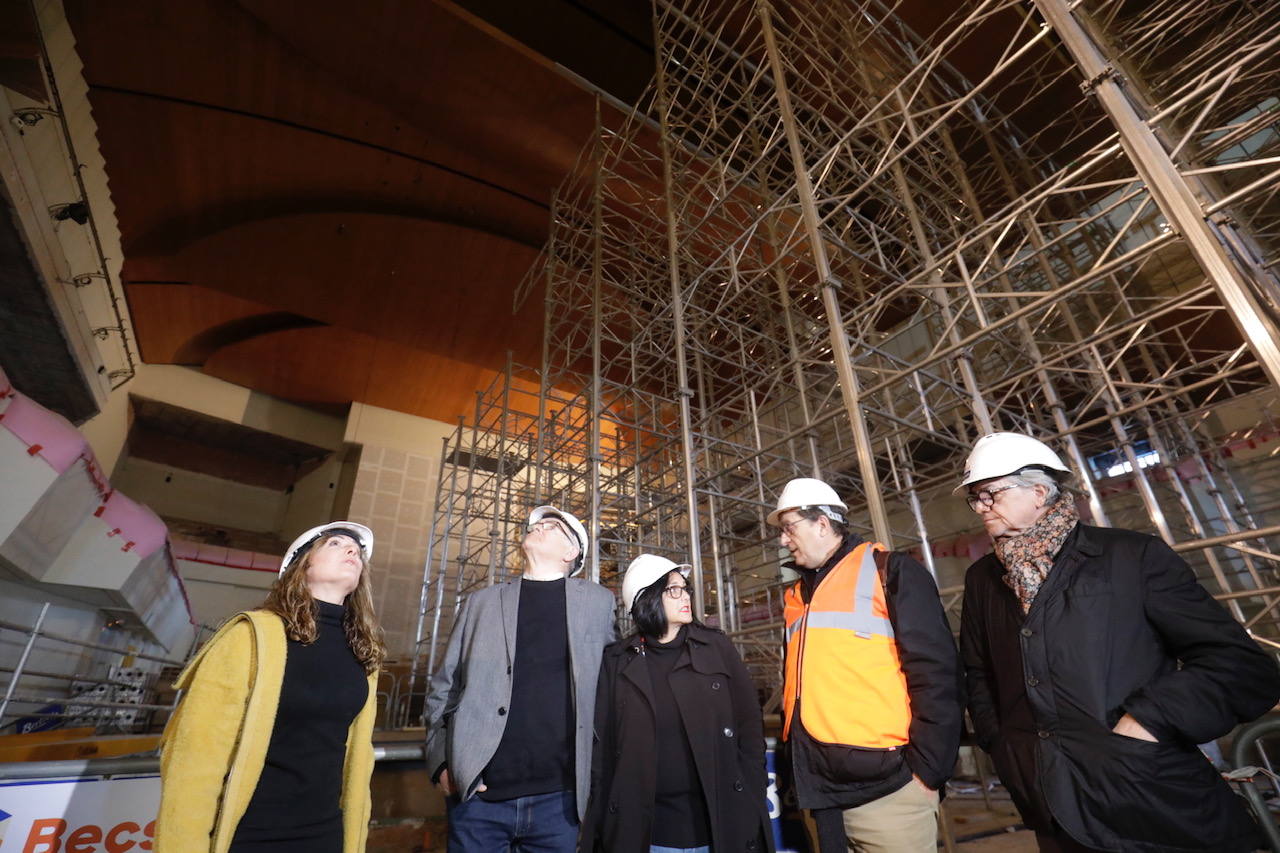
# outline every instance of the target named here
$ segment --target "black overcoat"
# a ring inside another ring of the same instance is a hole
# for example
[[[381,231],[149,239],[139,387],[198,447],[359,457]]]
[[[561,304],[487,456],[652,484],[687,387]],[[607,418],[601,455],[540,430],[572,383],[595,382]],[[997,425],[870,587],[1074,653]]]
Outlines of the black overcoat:
[[[722,632],[693,623],[687,631],[685,644],[669,679],[691,747],[701,787],[710,813],[711,848],[718,853],[773,853],[773,844],[766,803],[767,782],[762,718],[754,684],[733,645]],[[605,648],[598,686],[590,804],[582,828],[580,850],[584,852],[648,853],[656,788],[655,717],[649,671],[635,635]]]
[[[1161,540],[1135,532],[1078,525],[1067,537],[1043,586],[1025,617],[1011,589],[1003,581],[1004,568],[991,553],[974,563],[966,574],[961,636],[971,712],[979,744],[987,750],[1027,825],[1042,831],[1058,826],[1081,844],[1105,850],[1230,852],[1256,849],[1256,827],[1243,804],[1196,747],[1269,710],[1280,697],[1280,676],[1275,663],[1198,583],[1188,565]],[[1111,727],[1127,712],[1158,738],[1156,744],[1115,734]]]

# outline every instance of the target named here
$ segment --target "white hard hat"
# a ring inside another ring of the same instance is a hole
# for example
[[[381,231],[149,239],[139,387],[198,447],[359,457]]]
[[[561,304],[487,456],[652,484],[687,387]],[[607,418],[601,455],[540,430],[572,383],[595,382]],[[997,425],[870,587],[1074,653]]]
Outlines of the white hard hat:
[[[283,574],[286,569],[317,540],[326,535],[348,535],[360,545],[364,561],[367,563],[371,561],[374,543],[373,531],[364,525],[349,521],[336,521],[315,527],[299,535],[289,547],[281,563],[279,574]]]
[[[635,599],[641,591],[672,571],[677,570],[686,578],[692,568],[691,564],[678,564],[664,557],[651,554],[641,554],[630,563],[625,573],[621,592],[622,600],[628,612],[635,603]]]
[[[821,480],[810,478],[797,478],[789,481],[785,486],[778,500],[776,508],[766,519],[771,526],[780,526],[779,518],[782,513],[791,510],[810,508],[822,509],[825,514],[837,521],[844,522],[844,515],[834,509],[847,510],[847,506],[830,486]]]
[[[966,461],[961,483],[953,490],[953,494],[959,495],[971,484],[1008,475],[1029,467],[1037,467],[1067,474],[1072,473],[1058,455],[1046,444],[1027,435],[1009,432],[997,432],[985,435],[978,439]]]
[[[530,529],[539,521],[548,516],[559,519],[567,525],[579,544],[579,552],[573,568],[570,574],[575,575],[581,571],[585,563],[588,544],[588,535],[583,525],[574,515],[550,505],[543,505],[534,508],[530,513],[527,525]]]

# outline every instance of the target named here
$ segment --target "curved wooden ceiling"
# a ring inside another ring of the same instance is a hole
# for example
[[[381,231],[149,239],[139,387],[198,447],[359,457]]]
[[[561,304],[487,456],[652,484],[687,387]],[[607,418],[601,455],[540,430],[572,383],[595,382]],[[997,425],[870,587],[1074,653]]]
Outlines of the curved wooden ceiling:
[[[541,299],[534,297],[513,315],[511,294],[545,240],[550,193],[568,171],[592,127],[595,97],[547,61],[446,0],[378,0],[356,5],[335,0],[145,0],[122,4],[66,0],[77,40],[127,256],[122,275],[144,361],[192,364],[217,377],[297,402],[328,407],[359,401],[445,421],[467,411],[512,350],[515,361],[535,366],[540,359]],[[621,44],[614,61],[630,87],[646,60],[635,41],[578,10],[578,27],[595,27],[604,35],[580,41],[598,52],[610,37]]]

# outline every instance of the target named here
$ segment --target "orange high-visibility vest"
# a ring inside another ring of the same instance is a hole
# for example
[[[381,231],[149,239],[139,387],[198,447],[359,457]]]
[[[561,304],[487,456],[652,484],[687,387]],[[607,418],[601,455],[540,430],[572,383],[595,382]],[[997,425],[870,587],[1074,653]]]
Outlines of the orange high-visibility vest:
[[[784,692],[784,739],[788,737],[797,699],[801,702],[801,716],[806,732],[818,742],[873,748],[897,748],[907,743],[911,716],[909,696],[885,600],[885,593],[875,561],[875,550],[887,550],[878,543],[862,543],[845,556],[820,583],[807,607],[802,600],[800,581],[786,591],[784,613],[787,641]]]

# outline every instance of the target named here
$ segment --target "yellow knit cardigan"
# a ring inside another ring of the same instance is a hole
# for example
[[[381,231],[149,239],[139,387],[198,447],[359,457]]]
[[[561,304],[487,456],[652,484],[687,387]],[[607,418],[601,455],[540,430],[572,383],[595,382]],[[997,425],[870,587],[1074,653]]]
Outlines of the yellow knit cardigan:
[[[230,618],[187,666],[174,686],[187,692],[165,729],[161,744],[161,804],[156,824],[155,851],[162,853],[225,853],[257,786],[271,738],[282,684],[287,646],[282,620],[267,611],[248,611]],[[370,780],[373,764],[372,732],[376,708],[376,673],[369,677],[368,699],[349,730],[340,804],[344,815],[344,853],[359,853],[365,849],[370,812]]]

